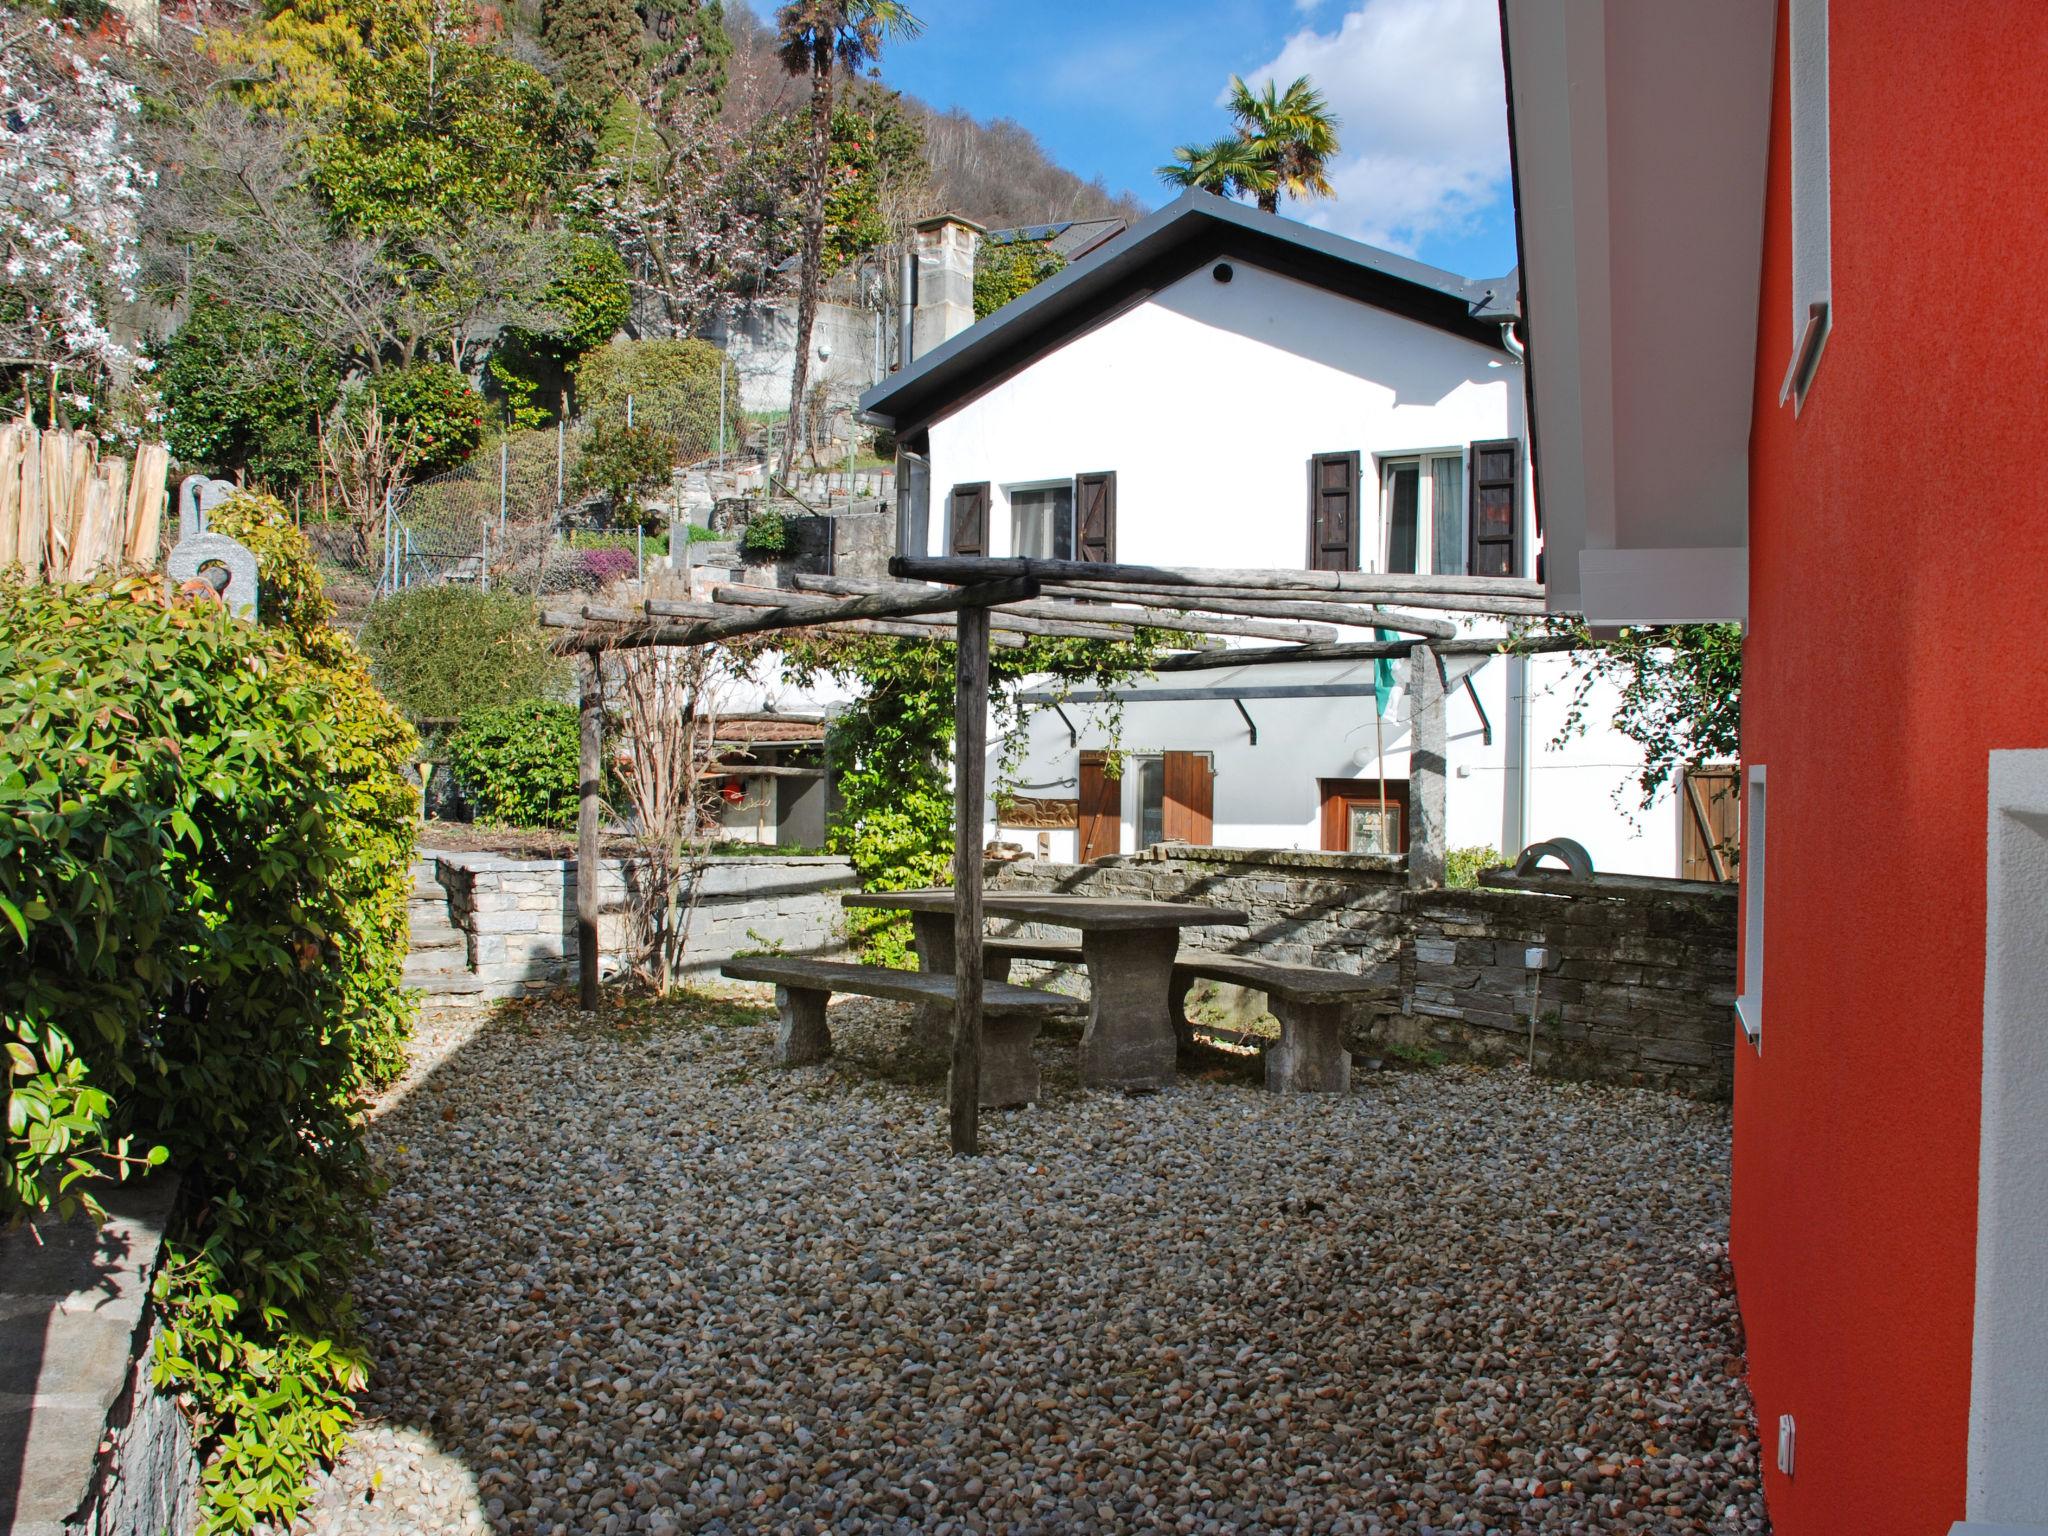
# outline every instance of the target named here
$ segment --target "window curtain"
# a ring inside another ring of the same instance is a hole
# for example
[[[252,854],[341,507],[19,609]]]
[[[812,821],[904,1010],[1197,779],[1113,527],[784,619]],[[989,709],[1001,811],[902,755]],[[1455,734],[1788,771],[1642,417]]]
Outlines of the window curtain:
[[[1446,455],[1430,459],[1433,544],[1431,571],[1436,574],[1467,574],[1467,518],[1462,459]]]

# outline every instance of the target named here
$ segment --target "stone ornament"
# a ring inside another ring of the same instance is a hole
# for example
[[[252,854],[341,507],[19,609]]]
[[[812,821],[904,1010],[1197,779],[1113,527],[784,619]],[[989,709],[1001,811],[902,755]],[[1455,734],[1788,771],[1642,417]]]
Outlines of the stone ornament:
[[[227,536],[208,532],[207,512],[238,492],[231,482],[195,475],[186,477],[179,489],[180,539],[165,556],[164,575],[168,592],[215,597],[231,614],[254,623],[258,616],[258,575],[256,558],[246,546]]]

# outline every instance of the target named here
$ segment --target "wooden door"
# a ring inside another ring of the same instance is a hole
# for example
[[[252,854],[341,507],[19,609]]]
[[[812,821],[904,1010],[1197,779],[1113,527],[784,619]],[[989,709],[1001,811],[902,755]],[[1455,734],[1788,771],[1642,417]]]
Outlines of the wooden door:
[[[1357,851],[1353,835],[1354,807],[1375,820],[1380,815],[1382,787],[1380,779],[1319,779],[1322,809],[1322,844],[1324,851],[1343,852]],[[1386,779],[1384,786],[1386,817],[1395,835],[1395,852],[1406,854],[1409,848],[1409,784],[1403,779]]]
[[[1078,782],[1077,861],[1084,863],[1117,854],[1121,848],[1121,779],[1109,776],[1105,752],[1090,751],[1080,753]]]
[[[1207,846],[1213,842],[1213,763],[1208,753],[1166,752],[1163,756],[1163,799],[1161,833],[1165,840]]]
[[[1741,839],[1738,770],[1732,765],[1695,768],[1684,773],[1681,780],[1681,876],[1687,880],[1736,881],[1741,867],[1740,844]]]
[[[1308,568],[1320,570],[1357,570],[1360,455],[1357,451],[1317,454],[1309,461],[1309,527]]]
[[[954,556],[985,556],[988,552],[988,538],[991,494],[990,484],[984,482],[954,486],[949,495],[949,551]]]
[[[1116,561],[1116,476],[1113,471],[1078,474],[1075,480],[1076,559],[1088,562],[1112,563]]]

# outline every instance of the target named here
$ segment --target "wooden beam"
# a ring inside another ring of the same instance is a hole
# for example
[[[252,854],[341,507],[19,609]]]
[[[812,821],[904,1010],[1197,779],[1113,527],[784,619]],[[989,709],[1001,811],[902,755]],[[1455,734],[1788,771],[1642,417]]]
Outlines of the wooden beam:
[[[1348,606],[1317,601],[1296,601],[1287,599],[1218,597],[1198,590],[1170,595],[1145,589],[1124,590],[1105,585],[1086,588],[1055,586],[1048,589],[1061,596],[1098,598],[1115,594],[1119,600],[1145,607],[1159,607],[1175,611],[1307,620],[1357,627],[1379,627],[1430,638],[1451,639],[1460,633],[1455,623],[1405,614],[1365,605]]]
[[[1275,599],[1367,606],[1397,601],[1402,607],[1461,613],[1480,613],[1539,618],[1549,612],[1544,600],[1509,596],[1481,596],[1423,590],[1402,590],[1399,594],[1302,588],[1294,591],[1224,586],[1196,588],[1156,585],[1076,581],[1045,584],[1055,594],[1130,602],[1139,601],[1139,594],[1186,597],[1196,592],[1238,602],[1263,602]]]
[[[1210,670],[1308,661],[1351,662],[1404,656],[1425,642],[1419,639],[1405,638],[1389,641],[1366,641],[1270,648],[1245,648],[1166,657],[1152,663],[1152,673]],[[1468,636],[1436,643],[1432,648],[1441,656],[1501,656],[1564,652],[1600,648],[1566,636],[1533,637],[1508,644],[1502,636]]]
[[[1323,625],[1222,619],[1176,617],[1141,606],[1108,606],[1106,600],[1122,605],[1130,601],[1121,590],[1079,593],[1095,605],[1086,610],[1088,623],[1111,623],[1183,633],[1307,643],[1332,642],[1337,639],[1337,630]],[[870,579],[799,575],[793,578],[798,589],[849,595],[878,590],[912,591],[917,584],[875,581]],[[1068,605],[1051,600],[1009,605],[996,611],[997,621],[1009,615],[1065,620],[1077,611]]]
[[[936,633],[934,628],[910,619],[900,620],[848,620],[812,627],[808,632],[812,638],[828,638],[833,634],[867,635],[925,640],[946,637]],[[665,602],[664,607],[676,611],[676,616],[716,619],[725,617],[731,610],[704,603]],[[542,613],[542,627],[578,630],[588,629],[580,615],[550,611]],[[1029,644],[1025,637],[1005,632],[992,636],[992,644],[998,648],[1017,649]],[[662,640],[658,644],[687,644],[692,642],[680,640]],[[942,630],[949,627],[942,618],[935,623]],[[644,619],[635,614],[633,622],[644,623]],[[597,649],[635,647],[630,644]],[[568,645],[562,648],[573,650],[580,647]],[[598,613],[621,611],[597,609]],[[601,622],[619,622],[604,618]],[[771,714],[765,718],[781,718]]]
[[[990,680],[987,610],[962,608],[957,616],[954,886],[955,1014],[949,1089],[949,1128],[952,1151],[963,1156],[977,1153],[984,973],[982,807],[985,785],[988,703]]]
[[[1483,597],[1545,598],[1545,587],[1539,582],[1512,578],[1278,569],[1186,568],[1031,558],[947,557],[896,557],[889,561],[890,574],[898,578],[963,584],[1025,577],[1043,582],[1148,586],[1158,588],[1238,588],[1285,593],[1354,592],[1398,602],[1408,592]]]
[[[580,1008],[592,1012],[599,1007],[601,954],[599,941],[603,703],[600,656],[585,654],[581,661],[578,841],[576,896]]]
[[[1014,633],[1044,637],[1106,639],[1116,641],[1129,640],[1129,635],[1121,629],[1064,618],[1053,622],[1017,616],[1006,608],[992,616],[992,627]],[[784,605],[790,600],[785,590],[727,584],[712,587],[711,594],[714,604],[745,607],[768,607]],[[925,615],[901,621],[939,629],[952,629],[952,621],[943,615]],[[662,614],[675,604],[662,600],[651,600],[645,605],[651,614]]]
[[[690,645],[790,629],[827,627],[857,619],[895,619],[922,614],[992,607],[1037,596],[1038,582],[1027,577],[1011,577],[1000,580],[954,587],[926,589],[915,597],[878,594],[841,600],[793,602],[777,608],[750,610],[679,624],[649,623],[613,634],[574,633],[556,644],[563,651],[602,651]]]

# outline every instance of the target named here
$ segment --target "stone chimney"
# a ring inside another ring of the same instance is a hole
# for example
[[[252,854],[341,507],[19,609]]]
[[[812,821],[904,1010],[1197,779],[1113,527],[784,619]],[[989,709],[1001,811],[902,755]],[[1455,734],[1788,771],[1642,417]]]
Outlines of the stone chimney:
[[[913,356],[921,356],[972,325],[975,321],[973,287],[976,254],[984,229],[959,215],[946,214],[922,221],[913,227],[912,243],[916,258],[916,282],[912,340]]]

